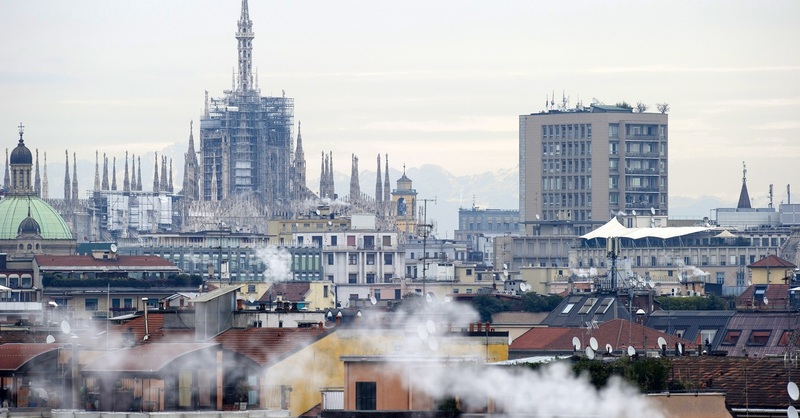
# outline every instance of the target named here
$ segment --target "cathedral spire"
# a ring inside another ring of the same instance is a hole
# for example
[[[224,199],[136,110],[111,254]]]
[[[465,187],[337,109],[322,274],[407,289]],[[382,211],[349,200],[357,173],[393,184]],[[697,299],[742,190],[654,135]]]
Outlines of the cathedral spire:
[[[49,191],[47,173],[47,161],[46,152],[44,152],[43,155],[44,160],[43,171],[42,185],[41,196],[42,199],[46,199],[49,198]]]
[[[171,157],[169,160],[169,164],[168,185],[168,192],[170,193],[174,193],[173,176],[173,161]]]
[[[108,160],[107,156],[104,152],[104,162],[103,166],[102,183],[101,190],[109,190],[110,186],[109,185],[109,181]]]
[[[117,190],[116,173],[116,157],[112,157],[112,165],[111,186],[111,190]]]
[[[391,202],[391,197],[390,195],[391,191],[391,187],[389,175],[388,152],[385,156],[385,169],[384,192],[384,202]]]
[[[73,152],[73,164],[72,187],[72,201],[77,203],[78,199],[79,190],[78,186],[77,171],[76,154],[77,153]]]
[[[101,182],[100,184],[99,163],[99,151],[96,150],[96,158],[95,171],[94,186],[93,190],[96,192],[100,190]]]
[[[242,0],[241,15],[238,24],[238,29],[236,34],[236,38],[238,42],[238,91],[249,91],[253,89],[252,58],[252,42],[254,38],[254,34],[252,30],[252,22],[249,17],[248,0]]]
[[[739,200],[737,205],[737,209],[747,209],[751,208],[750,200],[748,191],[746,183],[746,173],[747,171],[745,162],[743,160],[743,172],[742,187],[740,193]]]
[[[153,192],[157,194],[160,190],[159,183],[159,162],[158,155],[156,152],[155,157],[154,171],[153,182]]]
[[[123,190],[124,192],[128,192],[132,189],[130,187],[130,183],[128,160],[128,153],[126,150],[125,155],[124,173],[123,182]]]
[[[40,169],[39,162],[39,151],[37,147],[36,150],[35,169],[35,173],[34,188],[35,196],[40,197],[41,195],[41,181],[39,167]]]
[[[141,167],[141,166],[141,156],[137,157],[137,191],[142,191]]]
[[[64,192],[64,200],[68,202],[70,201],[72,194],[70,188],[70,180],[69,165],[68,150],[65,150],[65,169]]]
[[[376,179],[375,200],[377,203],[381,203],[383,197],[381,167],[381,158],[379,153],[377,156],[377,170]]]
[[[352,154],[351,165],[350,195],[349,195],[351,203],[360,199],[360,188],[358,168],[358,157],[354,154]]]
[[[131,169],[130,176],[131,180],[130,189],[132,191],[136,191],[137,189],[136,178],[136,158],[135,154],[131,153]]]
[[[295,199],[302,199],[304,196],[306,188],[306,163],[304,155],[304,151],[302,145],[302,140],[300,122],[298,122],[298,128],[297,141],[294,159],[295,178],[294,179]]]
[[[9,191],[10,187],[10,176],[9,159],[9,155],[8,148],[6,148],[6,161],[5,168],[4,187],[5,191]]]
[[[162,156],[161,176],[160,181],[160,190],[169,192],[168,185],[168,181],[167,174],[168,176],[167,167],[167,157],[163,155]]]
[[[189,144],[187,152],[185,155],[185,161],[183,187],[182,193],[186,199],[191,201],[198,200],[199,196],[198,183],[198,162],[194,144],[193,131],[193,121],[190,121],[190,127]]]

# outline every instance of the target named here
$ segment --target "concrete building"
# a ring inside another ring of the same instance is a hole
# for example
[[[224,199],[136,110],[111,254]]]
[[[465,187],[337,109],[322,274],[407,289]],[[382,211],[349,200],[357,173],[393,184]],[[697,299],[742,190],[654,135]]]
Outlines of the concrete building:
[[[468,209],[459,207],[459,218],[458,229],[453,232],[456,241],[466,242],[468,252],[467,261],[482,263],[491,265],[493,260],[492,241],[493,237],[519,233],[519,211],[503,209],[482,209],[474,207]]]
[[[574,225],[576,235],[583,235],[619,212],[668,214],[668,116],[662,113],[634,113],[631,108],[594,104],[588,107],[544,111],[519,117],[520,175],[520,220],[523,232],[534,236],[536,227],[543,222],[570,223]]]

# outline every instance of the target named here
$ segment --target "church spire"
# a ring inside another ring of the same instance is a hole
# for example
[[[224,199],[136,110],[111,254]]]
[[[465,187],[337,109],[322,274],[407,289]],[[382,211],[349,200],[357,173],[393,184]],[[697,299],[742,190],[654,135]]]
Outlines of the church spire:
[[[124,173],[123,182],[123,191],[125,192],[129,192],[130,190],[130,184],[128,160],[128,153],[126,150],[125,155]]]
[[[43,155],[44,160],[43,171],[42,185],[41,196],[42,199],[46,199],[49,198],[49,191],[47,173],[47,161],[46,152],[44,152]]]
[[[351,165],[350,196],[350,202],[354,202],[360,199],[360,186],[358,168],[358,157],[354,154],[352,154]]]
[[[100,189],[100,185],[101,185],[100,181],[99,166],[99,151],[96,150],[96,158],[95,171],[94,186],[93,190],[97,193]]]
[[[131,153],[131,169],[130,176],[131,180],[130,189],[132,191],[136,191],[137,189],[136,178],[136,158],[135,154]]]
[[[191,201],[198,200],[199,196],[198,185],[198,162],[194,144],[193,133],[193,121],[190,121],[190,127],[189,144],[187,152],[185,155],[185,161],[183,187],[182,193],[186,199]]]
[[[306,163],[304,155],[304,151],[302,145],[301,126],[299,121],[298,126],[297,143],[294,158],[295,177],[294,181],[295,197],[297,199],[303,198],[306,188]]]
[[[249,91],[253,89],[252,58],[252,42],[254,38],[254,34],[252,30],[252,22],[249,17],[248,0],[242,0],[241,15],[238,25],[238,29],[236,34],[236,38],[238,42],[238,91]]]
[[[379,153],[377,156],[377,169],[376,180],[375,199],[376,203],[381,203],[383,196],[381,173],[381,158]]]
[[[155,155],[154,173],[153,180],[153,192],[157,194],[160,190],[159,183],[159,166],[158,155],[156,152]]]
[[[71,198],[72,194],[70,188],[70,180],[69,165],[68,150],[65,150],[65,169],[64,192],[64,200],[68,202]]]
[[[77,203],[78,199],[78,193],[79,189],[78,186],[77,171],[76,154],[77,153],[73,152],[73,164],[72,187],[72,201]]]
[[[34,188],[35,196],[40,197],[41,195],[41,181],[39,167],[39,151],[37,147],[36,150],[35,169],[35,173]]]
[[[170,157],[169,162],[168,187],[167,190],[170,193],[174,193],[173,176],[173,161]]]
[[[384,199],[383,197],[384,202],[391,202],[391,197],[390,195],[391,191],[391,187],[389,175],[388,154],[388,152],[385,156],[385,169],[384,192]]]
[[[5,191],[9,191],[10,187],[10,176],[9,159],[9,155],[8,148],[6,148],[6,161],[5,168],[4,187]]]
[[[739,200],[737,205],[737,209],[747,209],[751,208],[750,200],[749,195],[747,188],[746,181],[746,173],[747,171],[745,162],[743,160],[743,176],[742,187],[740,193]]]
[[[101,190],[109,190],[109,181],[108,160],[107,156],[104,152],[104,162],[103,166],[102,183]]]
[[[141,156],[137,157],[137,191],[142,191],[141,167],[141,166]]]
[[[167,168],[167,157],[164,155],[162,155],[162,160],[160,184],[160,190],[168,192],[168,182],[167,173],[168,175]]]
[[[117,190],[116,173],[116,157],[112,157],[112,165],[111,186],[111,190]]]

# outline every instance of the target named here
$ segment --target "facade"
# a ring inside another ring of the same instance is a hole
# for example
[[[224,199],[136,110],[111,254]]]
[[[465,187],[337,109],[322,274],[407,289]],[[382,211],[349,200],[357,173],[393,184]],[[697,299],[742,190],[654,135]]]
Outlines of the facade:
[[[458,229],[454,231],[454,236],[457,241],[466,242],[468,249],[468,261],[487,263],[491,264],[493,259],[492,246],[492,237],[510,234],[515,234],[519,232],[519,211],[502,209],[482,209],[474,207],[469,209],[459,208]]]
[[[244,0],[242,6],[236,37],[238,44],[238,69],[235,79],[235,85],[220,98],[209,98],[206,92],[205,110],[200,119],[200,160],[195,167],[192,156],[186,158],[188,180],[184,180],[186,193],[205,201],[225,200],[238,194],[255,195],[258,200],[273,206],[286,204],[294,197],[306,195],[305,178],[305,161],[295,161],[296,157],[304,159],[299,139],[296,153],[293,148],[294,100],[283,95],[278,97],[262,96],[252,66],[252,49],[255,36],[249,15],[248,2]],[[193,146],[193,139],[190,134],[190,150]]]
[[[619,212],[668,214],[668,118],[666,114],[654,113],[633,113],[632,109],[601,105],[571,110],[556,110],[519,116],[520,174],[520,220],[526,233],[531,236],[539,221],[569,222],[575,225],[575,233],[581,236]]]

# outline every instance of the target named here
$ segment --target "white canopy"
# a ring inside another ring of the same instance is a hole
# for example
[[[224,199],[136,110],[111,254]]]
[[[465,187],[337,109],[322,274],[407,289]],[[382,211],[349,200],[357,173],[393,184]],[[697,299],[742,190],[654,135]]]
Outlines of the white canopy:
[[[637,239],[646,238],[655,238],[666,239],[683,236],[712,229],[709,227],[660,227],[636,228],[630,228],[624,227],[615,217],[604,225],[582,236],[583,239],[606,238],[618,237],[623,238]]]

